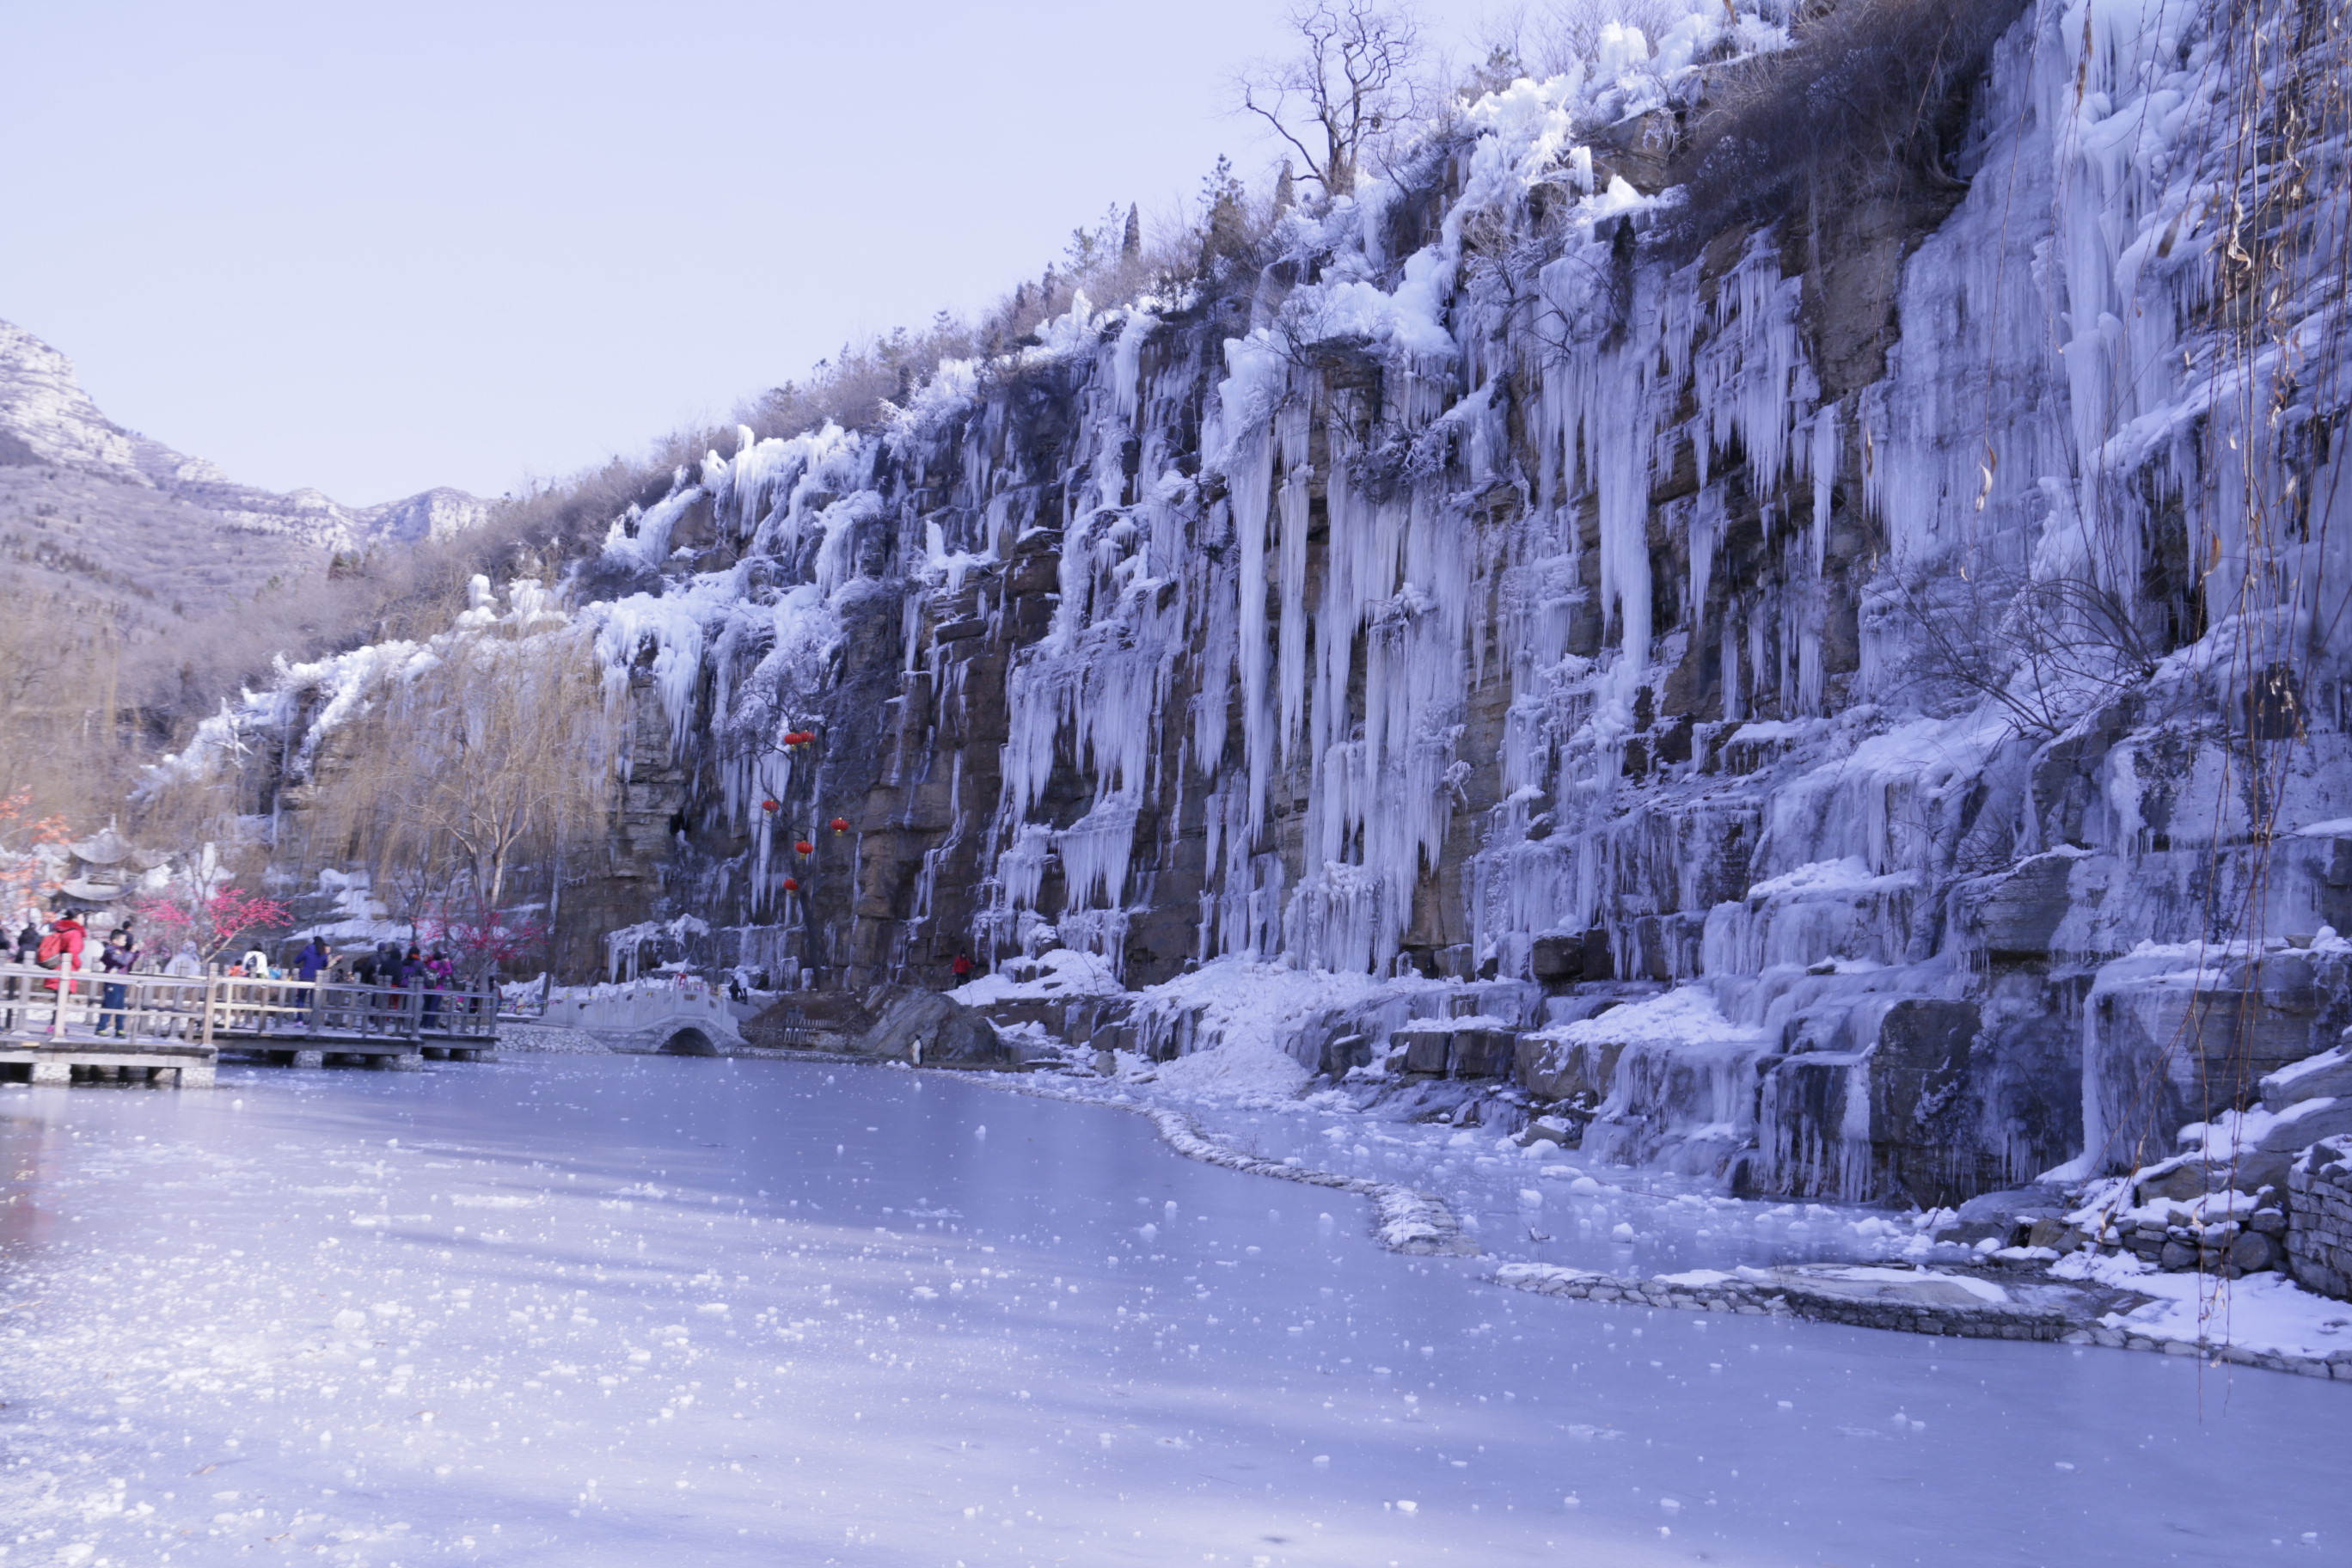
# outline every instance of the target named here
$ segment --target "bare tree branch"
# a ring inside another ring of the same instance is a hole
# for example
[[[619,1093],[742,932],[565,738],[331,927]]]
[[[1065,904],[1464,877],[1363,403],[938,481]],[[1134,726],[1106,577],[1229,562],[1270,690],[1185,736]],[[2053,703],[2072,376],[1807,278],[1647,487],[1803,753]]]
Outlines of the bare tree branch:
[[[1237,85],[1241,110],[1265,120],[1307,164],[1307,173],[1330,197],[1352,194],[1363,153],[1373,138],[1413,118],[1417,95],[1412,72],[1423,50],[1419,22],[1409,10],[1380,0],[1317,0],[1295,6],[1287,18],[1302,47],[1286,60],[1265,62],[1240,76]],[[1319,153],[1307,139],[1321,142]]]

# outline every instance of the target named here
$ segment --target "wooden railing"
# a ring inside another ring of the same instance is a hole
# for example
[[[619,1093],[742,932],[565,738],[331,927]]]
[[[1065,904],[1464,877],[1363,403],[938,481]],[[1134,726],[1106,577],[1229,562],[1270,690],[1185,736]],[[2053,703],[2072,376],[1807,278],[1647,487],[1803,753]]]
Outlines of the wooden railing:
[[[0,967],[0,1035],[21,1039],[102,1035],[149,1043],[183,1042],[207,1046],[247,1039],[495,1040],[497,1033],[496,989],[368,985],[332,980],[264,979],[212,973],[202,975],[58,971],[10,963]]]

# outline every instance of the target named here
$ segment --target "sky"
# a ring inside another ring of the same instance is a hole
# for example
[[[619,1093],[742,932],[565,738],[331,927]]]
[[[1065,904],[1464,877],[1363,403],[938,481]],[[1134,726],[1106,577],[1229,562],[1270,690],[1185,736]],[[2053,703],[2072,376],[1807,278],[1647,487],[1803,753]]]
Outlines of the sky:
[[[1250,174],[1272,167],[1273,144],[1227,110],[1234,70],[1282,47],[1282,0],[1183,0],[1182,4],[743,3],[740,0],[218,3],[0,0],[0,312],[73,359],[88,392],[115,420],[269,489],[315,487],[349,504],[372,504],[443,484],[492,496],[647,448],[663,432],[716,418],[862,336],[982,307],[1058,256],[1074,228],[1130,202],[1174,216],[1222,152]]]

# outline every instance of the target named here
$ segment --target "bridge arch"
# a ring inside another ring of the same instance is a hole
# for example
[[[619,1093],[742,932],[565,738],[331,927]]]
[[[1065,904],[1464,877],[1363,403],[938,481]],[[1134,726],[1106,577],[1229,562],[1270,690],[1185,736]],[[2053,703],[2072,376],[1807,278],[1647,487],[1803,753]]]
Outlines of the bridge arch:
[[[708,1034],[698,1027],[686,1026],[672,1032],[660,1047],[662,1053],[702,1057],[716,1057],[721,1053]]]

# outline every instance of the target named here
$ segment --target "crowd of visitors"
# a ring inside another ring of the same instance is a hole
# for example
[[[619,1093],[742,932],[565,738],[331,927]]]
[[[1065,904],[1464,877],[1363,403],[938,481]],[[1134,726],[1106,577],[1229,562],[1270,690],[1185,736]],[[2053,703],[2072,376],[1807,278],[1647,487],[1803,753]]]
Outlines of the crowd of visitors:
[[[100,1035],[127,1036],[130,1018],[130,976],[140,973],[200,979],[208,972],[194,946],[184,944],[162,961],[142,944],[130,917],[117,917],[100,933],[92,931],[79,913],[68,910],[47,916],[26,910],[14,936],[0,928],[0,965],[16,966],[0,983],[0,1027],[15,1027],[25,1003],[47,1004],[94,984],[98,994],[96,1026]],[[439,994],[457,985],[457,967],[444,950],[385,942],[339,954],[324,938],[312,934],[287,962],[279,962],[265,946],[256,945],[214,973],[223,978],[311,983],[424,991],[423,1012],[429,1021],[442,1011]],[[22,973],[27,967],[52,972],[37,979]],[[310,1012],[306,1005],[293,1016],[307,1024]]]

